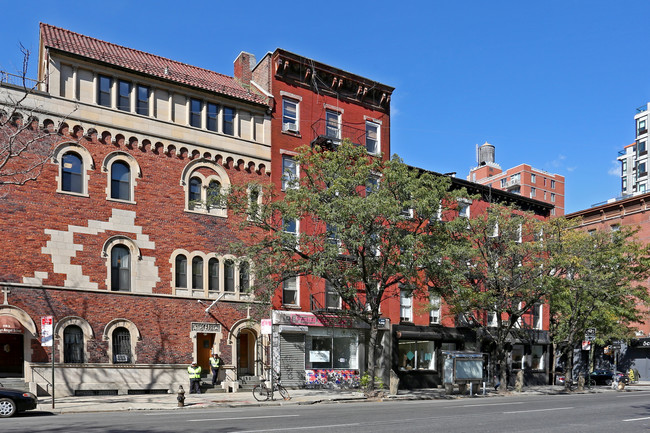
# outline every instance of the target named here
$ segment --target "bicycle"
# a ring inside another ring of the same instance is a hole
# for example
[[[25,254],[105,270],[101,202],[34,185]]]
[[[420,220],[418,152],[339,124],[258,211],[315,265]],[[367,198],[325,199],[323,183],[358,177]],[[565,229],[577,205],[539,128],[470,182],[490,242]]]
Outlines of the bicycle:
[[[291,398],[287,390],[280,384],[279,377],[274,384],[272,389],[266,385],[266,381],[262,380],[260,384],[254,386],[252,391],[254,398],[258,401],[267,401],[269,398],[274,399],[272,395],[274,392],[278,392],[282,397],[286,401],[291,399]]]

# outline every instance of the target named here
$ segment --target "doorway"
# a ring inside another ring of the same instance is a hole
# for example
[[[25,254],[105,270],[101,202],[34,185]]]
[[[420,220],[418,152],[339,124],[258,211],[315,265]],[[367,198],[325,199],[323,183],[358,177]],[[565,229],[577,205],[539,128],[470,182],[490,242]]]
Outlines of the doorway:
[[[215,334],[198,333],[196,338],[197,350],[196,349],[197,356],[197,361],[198,365],[202,367],[202,372],[206,373],[210,373],[210,364],[209,359],[211,355],[212,349],[214,342]]]
[[[237,369],[238,377],[254,375],[255,343],[256,339],[254,333],[246,329],[242,329],[237,339]]]
[[[23,377],[24,351],[23,341],[24,337],[23,334],[0,334],[0,377]]]

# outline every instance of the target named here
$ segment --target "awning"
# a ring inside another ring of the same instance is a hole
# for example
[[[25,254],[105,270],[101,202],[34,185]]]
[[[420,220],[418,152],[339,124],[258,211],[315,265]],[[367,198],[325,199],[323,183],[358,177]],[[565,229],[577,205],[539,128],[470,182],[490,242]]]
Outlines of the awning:
[[[398,339],[409,340],[434,340],[457,341],[464,341],[466,338],[461,332],[454,328],[442,328],[440,329],[422,331],[424,330],[407,330],[401,329],[396,331],[396,335]]]
[[[0,316],[0,334],[21,334],[24,332],[24,328],[18,320],[12,316],[2,315],[4,316]]]

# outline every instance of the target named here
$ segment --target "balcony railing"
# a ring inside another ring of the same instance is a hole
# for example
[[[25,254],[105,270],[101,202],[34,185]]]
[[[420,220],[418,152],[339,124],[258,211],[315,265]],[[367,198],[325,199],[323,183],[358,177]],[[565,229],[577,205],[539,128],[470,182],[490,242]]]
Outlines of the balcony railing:
[[[637,113],[641,113],[646,111],[648,110],[648,106],[647,104],[636,108]]]
[[[29,78],[24,77],[20,75],[12,74],[5,71],[0,70],[0,84],[9,84],[15,86],[24,87],[29,89],[36,88],[39,83],[39,81]]]
[[[516,178],[508,180],[505,185],[505,188],[509,188],[519,186],[521,185],[521,178],[519,177],[520,178]]]
[[[348,138],[353,144],[365,146],[365,139],[366,131],[344,123],[337,123],[329,122],[325,119],[318,119],[312,126],[313,135],[312,144],[316,144],[327,147],[337,146],[343,141],[341,140]]]

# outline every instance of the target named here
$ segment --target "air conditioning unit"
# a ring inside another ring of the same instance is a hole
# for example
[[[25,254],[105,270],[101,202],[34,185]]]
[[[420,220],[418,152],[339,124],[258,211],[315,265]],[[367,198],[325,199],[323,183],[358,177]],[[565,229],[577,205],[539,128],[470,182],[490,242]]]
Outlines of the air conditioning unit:
[[[298,132],[298,125],[294,123],[283,123],[283,131],[296,132]]]

